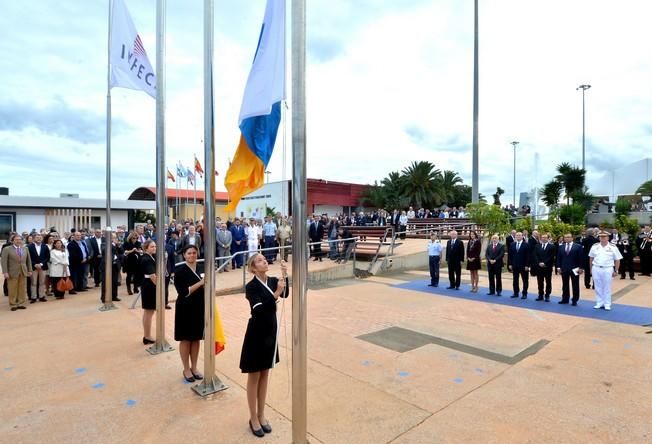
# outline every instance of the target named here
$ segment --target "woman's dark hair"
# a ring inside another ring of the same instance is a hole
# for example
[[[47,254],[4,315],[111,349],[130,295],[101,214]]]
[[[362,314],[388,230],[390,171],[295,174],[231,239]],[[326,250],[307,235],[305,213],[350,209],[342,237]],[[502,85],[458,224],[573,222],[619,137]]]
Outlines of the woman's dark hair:
[[[199,250],[197,246],[193,245],[187,245],[187,246],[183,248],[182,252],[183,256],[188,250],[193,249],[199,254]]]
[[[477,240],[479,239],[478,235],[476,231],[470,231],[469,235],[469,239],[471,239],[471,234],[473,234],[474,235],[474,239]]]
[[[147,249],[151,244],[155,244],[155,241],[151,239],[147,239],[142,246],[143,251],[147,250]]]
[[[58,249],[62,250],[64,248],[58,248],[57,246],[57,242],[61,243],[61,247],[63,247],[63,241],[60,239],[55,239],[52,246],[54,249]]]

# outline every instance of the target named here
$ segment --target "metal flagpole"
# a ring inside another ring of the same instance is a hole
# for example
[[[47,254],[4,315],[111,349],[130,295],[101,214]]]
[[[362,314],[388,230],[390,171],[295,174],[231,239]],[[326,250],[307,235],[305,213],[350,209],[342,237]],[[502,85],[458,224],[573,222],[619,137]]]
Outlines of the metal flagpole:
[[[293,175],[292,187],[293,233],[294,233],[292,271],[292,426],[292,443],[297,444],[307,444],[307,312],[306,306],[307,280],[307,227],[305,223],[307,187],[306,178],[306,97],[305,93],[306,37],[306,0],[292,0],[292,129]]]
[[[194,179],[194,196],[193,200],[194,212],[194,216],[193,218],[195,223],[197,223],[197,207],[196,209],[197,201],[197,175],[196,171],[193,171]],[[205,204],[206,202],[206,195],[205,197]]]
[[[105,261],[104,273],[104,304],[98,309],[101,311],[107,311],[117,309],[112,300],[112,262],[113,257],[112,246],[111,205],[111,122],[112,115],[111,104],[111,64],[110,66],[111,52],[112,22],[112,0],[108,0],[108,47],[107,70],[107,89],[106,118],[106,213],[106,225],[104,233],[105,240],[103,253]]]
[[[165,334],[165,274],[166,270],[165,249],[165,238],[166,194],[167,173],[165,164],[165,36],[166,0],[157,0],[156,17],[156,48],[157,52],[156,63],[156,175],[156,243],[157,247],[156,258],[156,343],[146,350],[153,355],[174,350],[166,341]]]
[[[205,171],[211,171],[211,174],[205,174],[204,188],[205,192],[204,207],[204,266],[205,279],[204,292],[205,296],[204,355],[204,380],[192,388],[199,396],[206,396],[227,388],[215,374],[215,355],[214,351],[215,331],[215,211],[215,176],[213,172],[215,168],[214,126],[213,79],[213,54],[214,40],[213,25],[214,7],[213,0],[204,0],[204,159]]]
[[[478,0],[475,0],[474,5],[474,82],[473,105],[473,144],[472,167],[472,203],[479,203],[479,158],[478,135],[479,94],[479,81],[478,83],[479,73],[478,46]]]

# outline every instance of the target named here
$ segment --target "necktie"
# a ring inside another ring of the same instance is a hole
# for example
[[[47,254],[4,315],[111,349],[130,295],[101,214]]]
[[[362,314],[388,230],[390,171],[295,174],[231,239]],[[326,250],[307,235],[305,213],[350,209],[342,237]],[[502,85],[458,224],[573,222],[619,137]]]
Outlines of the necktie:
[[[519,251],[520,247],[520,242],[517,242],[516,249],[517,253]]]
[[[547,244],[548,243],[544,243],[543,246],[543,250],[545,251]]]
[[[18,247],[16,249],[18,257],[21,258],[22,258],[22,249]]]
[[[568,242],[566,245],[566,254],[569,254],[570,250],[570,245]]]
[[[494,242],[493,247],[494,252],[496,248],[496,244]]]

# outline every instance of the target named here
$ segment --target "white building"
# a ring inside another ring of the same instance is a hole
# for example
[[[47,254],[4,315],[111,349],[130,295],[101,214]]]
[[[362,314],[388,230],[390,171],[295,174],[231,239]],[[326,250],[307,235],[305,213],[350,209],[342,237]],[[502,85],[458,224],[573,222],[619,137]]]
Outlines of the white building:
[[[34,229],[39,231],[43,228],[48,229],[54,226],[60,232],[69,231],[71,227],[84,228],[104,228],[106,224],[106,199],[90,199],[71,197],[45,197],[0,195],[0,239],[7,239],[10,231],[25,232],[30,232]],[[113,227],[120,225],[132,226],[136,210],[154,211],[156,207],[156,201],[112,200],[111,222]]]
[[[587,183],[589,190],[593,195],[600,196],[609,196],[609,202],[615,202],[619,196],[630,196],[635,194],[638,187],[643,183],[652,179],[652,158],[645,158],[633,163],[605,172],[596,179],[590,179],[595,175],[589,173]]]

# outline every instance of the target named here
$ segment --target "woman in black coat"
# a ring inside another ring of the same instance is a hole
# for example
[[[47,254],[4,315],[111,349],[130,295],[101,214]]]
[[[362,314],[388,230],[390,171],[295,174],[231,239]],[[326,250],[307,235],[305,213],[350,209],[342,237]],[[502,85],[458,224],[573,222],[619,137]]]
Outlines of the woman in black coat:
[[[188,383],[203,379],[203,375],[197,370],[197,363],[200,346],[200,342],[204,336],[204,277],[199,275],[197,271],[197,260],[199,252],[197,247],[193,245],[187,245],[183,251],[184,262],[177,266],[174,273],[175,279],[174,284],[178,295],[175,306],[175,331],[174,336],[176,341],[180,341],[179,349],[183,367],[183,376]]]
[[[251,256],[248,262],[249,271],[254,274],[254,278],[246,285],[246,297],[250,305],[251,313],[244,339],[240,362],[240,368],[243,373],[248,373],[247,388],[247,397],[250,414],[249,426],[253,434],[259,437],[272,431],[271,427],[264,414],[266,395],[269,376],[269,369],[279,362],[277,338],[278,328],[276,314],[276,305],[280,298],[287,298],[289,293],[286,264],[281,260],[282,279],[266,276],[268,269],[268,262],[262,254],[256,253]]]
[[[140,275],[140,256],[143,252],[141,243],[138,239],[138,234],[134,231],[132,231],[124,242],[123,247],[125,258],[125,262],[124,266],[126,274],[126,285],[128,294],[131,295],[135,292],[137,293],[140,285],[140,280],[138,276]],[[133,292],[131,287],[132,283],[134,287]]]
[[[152,319],[156,310],[156,263],[155,259],[156,251],[156,242],[150,239],[143,244],[144,253],[140,259],[140,271],[143,276],[143,281],[141,291],[141,299],[143,311],[143,316],[142,320],[144,332],[143,341],[144,345],[156,343],[151,337],[151,331]]]
[[[472,230],[469,234],[469,240],[467,246],[467,264],[466,269],[470,271],[472,288],[470,292],[475,293],[478,291],[479,275],[479,270],[481,267],[481,242],[476,232]]]

